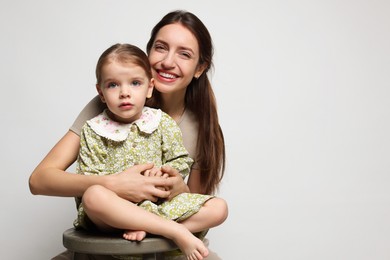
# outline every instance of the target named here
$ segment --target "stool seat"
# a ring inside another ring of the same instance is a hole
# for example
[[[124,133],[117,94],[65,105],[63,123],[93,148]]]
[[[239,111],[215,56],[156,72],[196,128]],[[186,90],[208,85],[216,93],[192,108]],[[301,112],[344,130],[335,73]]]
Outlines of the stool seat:
[[[147,237],[140,242],[124,240],[120,234],[109,234],[97,232],[91,232],[83,230],[78,230],[71,228],[63,232],[63,243],[64,247],[71,251],[79,253],[83,253],[101,255],[135,255],[140,254],[144,255],[144,259],[157,259],[157,255],[163,255],[163,252],[171,251],[178,248],[174,242],[166,238],[157,236],[155,237]]]

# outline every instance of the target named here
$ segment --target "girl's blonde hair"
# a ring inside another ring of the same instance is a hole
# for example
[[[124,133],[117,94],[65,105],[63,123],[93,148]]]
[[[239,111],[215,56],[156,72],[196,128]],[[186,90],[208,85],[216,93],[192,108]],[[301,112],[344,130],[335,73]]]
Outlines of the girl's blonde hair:
[[[96,73],[97,84],[99,85],[102,79],[101,77],[102,71],[102,67],[114,61],[119,62],[124,64],[129,63],[135,64],[135,65],[139,66],[145,70],[146,76],[150,79],[152,78],[151,67],[147,55],[141,49],[136,46],[129,44],[122,44],[118,43],[113,45],[103,52],[99,58],[97,64],[95,73]]]

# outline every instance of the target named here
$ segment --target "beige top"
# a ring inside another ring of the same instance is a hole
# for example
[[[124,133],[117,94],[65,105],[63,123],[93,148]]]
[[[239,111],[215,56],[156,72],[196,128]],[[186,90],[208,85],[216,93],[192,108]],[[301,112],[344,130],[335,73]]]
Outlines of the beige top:
[[[196,161],[196,150],[198,131],[198,124],[196,120],[194,115],[186,109],[179,121],[177,122],[182,133],[183,140],[184,146],[187,150],[191,158],[195,161],[191,168],[198,168]],[[80,136],[81,130],[86,121],[91,119],[98,115],[107,107],[101,101],[98,95],[88,103],[80,113],[70,128],[70,130]]]

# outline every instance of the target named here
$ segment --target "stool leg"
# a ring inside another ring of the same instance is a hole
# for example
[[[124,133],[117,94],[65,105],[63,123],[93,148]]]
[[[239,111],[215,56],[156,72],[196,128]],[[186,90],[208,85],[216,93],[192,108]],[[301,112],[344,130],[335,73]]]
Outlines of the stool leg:
[[[88,255],[86,254],[74,252],[73,258],[71,259],[76,260],[88,260],[90,259]]]
[[[143,260],[163,260],[165,259],[164,254],[165,253],[153,253],[149,254],[144,254],[143,256]]]

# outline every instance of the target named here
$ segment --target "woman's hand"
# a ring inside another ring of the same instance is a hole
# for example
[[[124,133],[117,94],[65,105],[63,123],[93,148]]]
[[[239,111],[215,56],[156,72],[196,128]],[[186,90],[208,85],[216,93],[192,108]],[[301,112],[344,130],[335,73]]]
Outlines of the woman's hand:
[[[163,173],[161,170],[161,168],[153,167],[153,168],[149,170],[149,169],[143,172],[143,175],[147,177],[158,177],[165,178],[165,179],[169,177],[170,176],[166,173]],[[157,188],[161,190],[166,191],[168,190],[168,188],[163,186],[158,186]]]
[[[160,177],[167,178],[170,176],[166,173],[163,173],[161,170],[161,168],[153,167],[152,169],[148,169],[143,172],[142,175],[149,177]]]
[[[146,200],[156,201],[160,198],[166,198],[170,197],[171,191],[158,188],[159,187],[170,187],[174,185],[174,180],[169,178],[162,178],[162,176],[158,176],[157,177],[158,172],[153,170],[154,164],[142,164],[133,166],[122,172],[118,174],[108,176],[107,188],[115,192],[119,196],[132,202],[137,203]],[[144,172],[147,172],[147,175],[150,175],[150,173],[155,173],[157,176],[144,176]]]
[[[169,177],[167,179],[170,183],[170,185],[166,186],[168,190],[170,193],[167,198],[169,200],[176,196],[177,195],[186,192],[190,192],[190,191],[187,185],[180,174],[177,170],[169,166],[165,165],[166,166],[162,166],[161,171],[162,169],[163,174],[168,174]]]

